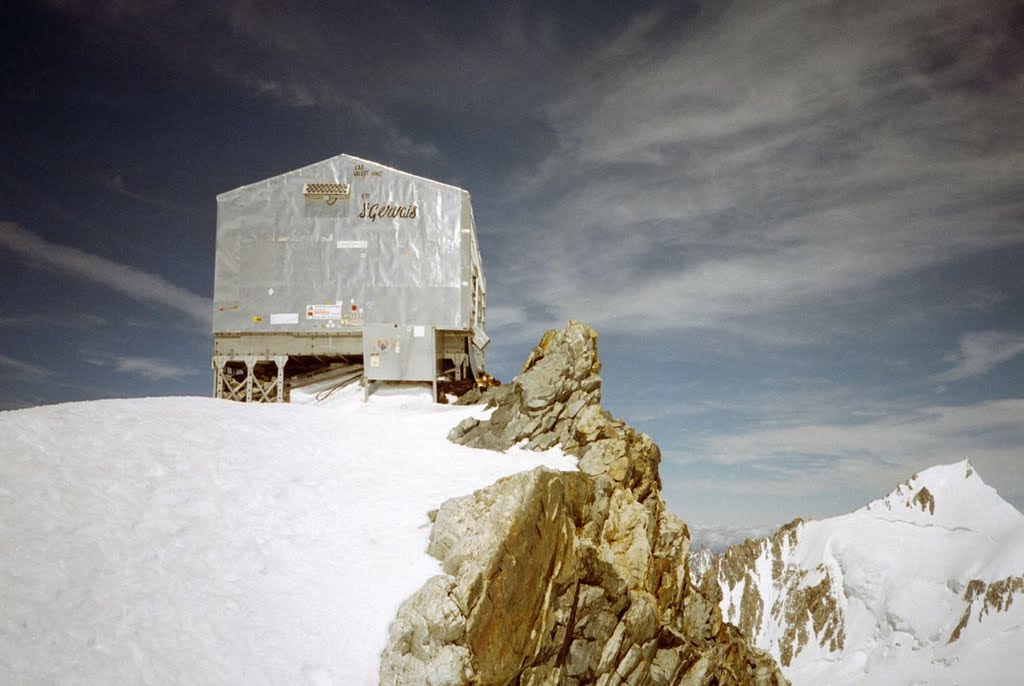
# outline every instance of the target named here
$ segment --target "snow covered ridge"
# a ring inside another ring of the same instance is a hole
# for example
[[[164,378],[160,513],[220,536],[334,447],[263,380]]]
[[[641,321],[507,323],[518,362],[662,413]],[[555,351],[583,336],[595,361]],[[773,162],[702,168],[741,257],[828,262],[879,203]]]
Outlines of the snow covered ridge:
[[[415,395],[378,392],[364,405],[359,388],[332,394],[328,406],[250,405],[200,398],[161,398],[84,402],[0,413],[0,684],[375,684],[388,625],[402,601],[440,571],[439,563],[426,553],[430,524],[427,513],[445,500],[473,492],[504,476],[541,466],[574,471],[576,460],[556,449],[542,453],[481,451],[451,444],[445,437],[452,426],[482,410],[433,404],[428,388]]]
[[[723,616],[756,644],[776,656],[794,685],[876,683],[897,684],[1016,683],[1024,663],[1024,551],[1024,516],[984,483],[968,459],[959,463],[934,467],[915,475],[888,495],[848,515],[817,521],[795,520],[771,536],[732,547],[714,559],[700,582],[706,594],[717,595]]]

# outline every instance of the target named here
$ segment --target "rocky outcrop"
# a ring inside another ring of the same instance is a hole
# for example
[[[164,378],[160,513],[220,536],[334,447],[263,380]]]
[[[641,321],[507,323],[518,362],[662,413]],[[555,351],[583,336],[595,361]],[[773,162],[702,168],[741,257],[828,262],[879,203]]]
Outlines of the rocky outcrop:
[[[900,484],[887,496],[866,506],[865,509],[869,511],[879,511],[884,507],[886,511],[898,512],[902,509],[917,510],[929,515],[934,515],[936,506],[935,495],[922,483],[919,474],[913,474],[910,478]],[[963,479],[970,479],[974,472],[973,466],[970,459],[966,459],[956,467],[963,470]]]
[[[751,647],[735,627],[723,622],[717,603],[688,581],[689,534],[685,524],[667,510],[660,496],[659,449],[650,439],[612,416],[600,407],[601,379],[594,330],[572,321],[564,330],[547,332],[511,384],[487,391],[494,410],[488,420],[468,420],[452,431],[450,439],[473,446],[502,450],[521,443],[538,450],[556,445],[579,458],[579,472],[554,472],[543,468],[509,477],[469,496],[445,502],[436,514],[429,552],[441,561],[444,574],[434,578],[404,604],[392,625],[380,672],[382,684],[601,684],[788,684],[770,655]]]
[[[935,501],[933,496],[927,487],[922,487],[914,496],[911,502],[920,507],[921,510],[930,514],[934,514],[935,508]]]
[[[701,588],[705,595],[721,606],[726,620],[738,626],[743,636],[755,644],[770,643],[771,650],[778,655],[783,666],[789,666],[796,655],[812,642],[834,652],[842,649],[845,643],[845,618],[839,598],[843,580],[836,578],[836,570],[824,564],[808,569],[790,562],[786,553],[797,545],[803,520],[797,518],[766,539],[748,540],[743,544],[730,547],[714,558],[701,579]],[[765,597],[773,599],[769,606],[765,606]],[[781,633],[769,627],[782,627]]]
[[[991,612],[1002,612],[1009,609],[1013,603],[1015,595],[1024,595],[1024,575],[1007,577],[988,583],[978,579],[972,579],[967,586],[964,593],[964,600],[966,604],[964,613],[948,639],[949,644],[958,641],[962,633],[967,627],[972,616],[976,616],[976,622],[981,623],[984,616]],[[977,610],[975,614],[975,604],[977,604]]]

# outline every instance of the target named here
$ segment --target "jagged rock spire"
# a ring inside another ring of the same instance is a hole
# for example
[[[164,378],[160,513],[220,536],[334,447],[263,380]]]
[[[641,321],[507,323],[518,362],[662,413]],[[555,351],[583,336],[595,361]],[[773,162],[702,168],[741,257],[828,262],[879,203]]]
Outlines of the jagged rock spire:
[[[719,608],[688,581],[689,534],[685,524],[666,509],[660,493],[659,450],[649,437],[613,417],[599,405],[601,384],[596,332],[580,322],[570,321],[563,330],[547,331],[511,384],[488,392],[494,411],[488,420],[466,420],[448,438],[465,445],[502,450],[521,443],[538,450],[556,445],[579,458],[579,472],[553,472],[542,468],[504,479],[467,497],[446,501],[436,515],[429,552],[441,561],[445,575],[433,579],[404,605],[392,626],[381,668],[381,684],[539,684],[661,685],[744,684],[772,686],[788,683],[770,656],[750,646],[736,628],[723,622]]]

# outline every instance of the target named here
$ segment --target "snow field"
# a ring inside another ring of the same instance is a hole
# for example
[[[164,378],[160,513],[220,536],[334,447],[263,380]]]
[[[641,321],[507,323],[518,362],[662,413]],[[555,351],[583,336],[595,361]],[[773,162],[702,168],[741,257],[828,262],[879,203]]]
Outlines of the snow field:
[[[457,422],[482,410],[435,405],[426,391],[377,392],[365,405],[357,388],[335,392],[322,407],[302,406],[313,397],[297,394],[292,405],[246,405],[201,398],[163,398],[87,402],[0,413],[0,544],[0,682],[44,684],[374,684],[388,626],[400,603],[440,569],[425,552],[429,533],[427,513],[448,498],[467,494],[501,477],[542,464],[574,470],[575,460],[556,451],[494,453],[452,445],[445,436]]]

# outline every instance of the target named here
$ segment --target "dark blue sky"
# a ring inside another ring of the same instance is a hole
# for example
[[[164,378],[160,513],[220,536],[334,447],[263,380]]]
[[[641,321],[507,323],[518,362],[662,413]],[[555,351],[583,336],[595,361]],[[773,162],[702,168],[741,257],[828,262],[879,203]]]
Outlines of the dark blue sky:
[[[491,371],[508,380],[544,330],[577,317],[600,331],[607,407],[652,435],[663,449],[666,499],[690,522],[753,527],[854,509],[923,467],[971,456],[983,477],[1019,507],[1024,503],[1024,128],[1024,4],[1007,2],[835,3],[824,2],[604,3],[291,3],[223,2],[12,2],[0,8],[0,132],[0,409],[102,397],[208,393],[216,194],[344,152],[467,188],[472,193],[488,283]]]

